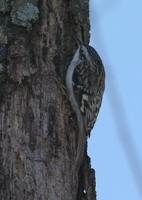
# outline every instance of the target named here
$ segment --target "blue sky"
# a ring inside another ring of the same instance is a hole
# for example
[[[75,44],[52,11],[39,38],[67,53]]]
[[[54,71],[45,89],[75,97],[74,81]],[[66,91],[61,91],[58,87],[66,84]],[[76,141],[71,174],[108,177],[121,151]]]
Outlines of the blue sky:
[[[92,132],[89,142],[89,150],[92,160],[92,166],[96,169],[97,187],[97,200],[141,200],[142,198],[142,131],[141,129],[142,119],[141,115],[142,111],[142,54],[142,27],[141,23],[142,19],[142,0],[106,0],[90,0],[91,32],[91,45],[95,47],[102,58],[106,71],[106,89],[98,119]]]

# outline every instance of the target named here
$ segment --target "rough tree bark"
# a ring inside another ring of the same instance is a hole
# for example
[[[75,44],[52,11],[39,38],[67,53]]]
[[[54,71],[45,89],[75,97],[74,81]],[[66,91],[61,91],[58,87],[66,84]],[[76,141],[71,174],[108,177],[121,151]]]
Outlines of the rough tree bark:
[[[0,81],[0,200],[74,200],[76,199],[81,200],[86,199],[91,200],[95,200],[95,185],[94,172],[90,165],[90,161],[85,152],[83,161],[79,171],[73,171],[73,167],[76,155],[78,136],[77,122],[71,107],[67,96],[64,82],[66,69],[73,54],[77,47],[77,38],[85,43],[89,43],[89,17],[88,0],[6,0],[0,0],[0,68],[4,68],[4,80]]]

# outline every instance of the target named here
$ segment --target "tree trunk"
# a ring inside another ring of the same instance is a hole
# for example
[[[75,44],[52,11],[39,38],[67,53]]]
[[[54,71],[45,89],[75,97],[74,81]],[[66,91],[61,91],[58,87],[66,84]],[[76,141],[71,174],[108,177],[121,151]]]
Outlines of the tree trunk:
[[[95,200],[94,172],[91,168],[89,159],[86,152],[85,152],[83,161],[79,171],[74,171],[74,163],[76,156],[78,137],[78,130],[76,118],[71,107],[66,93],[65,82],[65,75],[67,67],[77,47],[77,40],[81,40],[85,43],[89,43],[89,21],[88,0],[10,0],[0,0],[0,69],[4,69],[0,81],[0,200],[46,200]]]

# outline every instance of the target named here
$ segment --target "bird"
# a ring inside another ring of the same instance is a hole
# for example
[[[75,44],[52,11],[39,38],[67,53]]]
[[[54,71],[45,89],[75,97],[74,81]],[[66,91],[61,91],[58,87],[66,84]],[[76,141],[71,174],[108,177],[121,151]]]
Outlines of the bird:
[[[102,100],[103,95],[105,87],[105,72],[103,64],[101,59],[99,55],[95,49],[92,46],[84,44],[80,44],[73,55],[71,60],[67,68],[66,75],[66,85],[68,97],[73,110],[76,114],[79,131],[78,142],[77,159],[76,157],[77,162],[80,162],[83,156],[84,151],[85,147],[85,142],[86,136],[90,136],[90,133],[95,123],[101,106]]]

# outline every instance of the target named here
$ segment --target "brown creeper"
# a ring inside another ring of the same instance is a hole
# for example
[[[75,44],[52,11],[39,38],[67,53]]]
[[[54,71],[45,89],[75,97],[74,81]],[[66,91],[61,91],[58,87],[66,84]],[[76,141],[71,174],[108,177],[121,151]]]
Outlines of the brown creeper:
[[[78,124],[80,134],[79,137],[80,143],[78,147],[79,149],[83,145],[85,138],[86,135],[90,135],[90,132],[95,122],[101,105],[103,92],[104,92],[105,82],[105,74],[103,64],[100,57],[94,48],[88,45],[80,45],[76,51],[72,60],[67,70],[66,77],[66,85],[70,101],[70,102],[75,113],[76,113]]]

